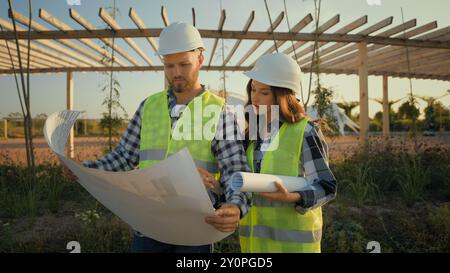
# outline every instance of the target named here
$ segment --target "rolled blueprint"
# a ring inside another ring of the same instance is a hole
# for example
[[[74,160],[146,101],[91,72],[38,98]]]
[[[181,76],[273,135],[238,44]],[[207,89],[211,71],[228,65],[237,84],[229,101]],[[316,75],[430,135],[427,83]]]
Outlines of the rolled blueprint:
[[[275,192],[277,189],[274,182],[278,182],[286,187],[289,192],[297,191],[305,187],[309,184],[305,178],[300,177],[282,176],[278,175],[264,174],[244,172],[236,172],[231,177],[231,185],[234,190],[239,190],[243,192]]]

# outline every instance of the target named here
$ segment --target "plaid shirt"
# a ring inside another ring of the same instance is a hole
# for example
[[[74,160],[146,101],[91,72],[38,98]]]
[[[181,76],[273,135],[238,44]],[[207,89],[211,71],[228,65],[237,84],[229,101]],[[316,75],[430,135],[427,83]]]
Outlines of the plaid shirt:
[[[312,181],[312,184],[297,192],[301,195],[300,201],[295,205],[298,212],[303,214],[312,209],[322,206],[326,203],[335,198],[337,190],[337,185],[336,180],[328,165],[328,146],[324,140],[320,130],[316,130],[312,122],[309,121],[305,129],[304,138],[302,146],[302,150],[299,162],[299,177],[305,177],[308,181]],[[255,144],[254,157],[253,163],[256,172],[260,172],[261,163],[264,153],[260,147],[268,147],[272,138],[268,137],[264,139],[258,138]],[[280,129],[283,121],[277,121]],[[274,132],[270,132],[272,135],[276,133],[275,129]]]
[[[235,204],[239,206],[242,218],[250,210],[250,193],[232,191],[230,177],[235,172],[243,171],[248,172],[249,170],[245,153],[241,136],[236,122],[234,113],[225,108],[220,118],[216,136],[212,141],[211,151],[218,162],[219,168],[221,175],[220,181],[224,195],[218,197],[210,191],[207,191],[216,209],[224,202]],[[139,163],[139,158],[140,138],[142,117],[145,99],[141,104],[131,120],[118,145],[112,152],[97,160],[93,161],[85,161],[83,165],[90,168],[95,168],[110,171],[127,171],[135,169]],[[178,120],[180,113],[187,105],[177,105],[175,96],[171,90],[167,91],[168,101],[168,109],[171,114],[172,130]],[[234,140],[229,140],[225,138],[225,133],[229,132],[234,131]],[[197,96],[204,92],[204,88]],[[218,137],[221,133],[223,137]]]

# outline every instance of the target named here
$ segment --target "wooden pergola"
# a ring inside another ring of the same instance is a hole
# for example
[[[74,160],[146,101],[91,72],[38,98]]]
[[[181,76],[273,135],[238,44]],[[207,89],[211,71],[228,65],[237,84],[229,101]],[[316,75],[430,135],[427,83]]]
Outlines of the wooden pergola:
[[[296,58],[303,72],[308,72],[316,69],[311,64],[315,41],[317,41],[320,52],[320,73],[333,74],[359,75],[360,97],[360,143],[367,143],[369,122],[368,111],[368,75],[383,76],[383,135],[389,138],[388,77],[401,77],[450,81],[450,26],[439,28],[436,21],[417,26],[417,20],[413,19],[392,27],[393,17],[388,17],[367,27],[368,16],[362,16],[330,33],[329,29],[339,24],[341,15],[336,15],[320,25],[317,30],[310,33],[302,32],[305,27],[313,23],[313,16],[309,13],[286,32],[275,31],[284,19],[284,12],[280,13],[268,27],[266,31],[250,31],[256,12],[251,12],[242,30],[225,30],[226,11],[222,10],[218,24],[218,28],[214,30],[197,28],[204,39],[213,39],[213,45],[209,59],[205,60],[204,71],[246,71],[251,69],[254,64],[247,60],[266,40],[274,44],[263,53],[270,53],[288,43],[289,47],[281,51]],[[128,71],[164,71],[161,60],[152,61],[150,57],[151,50],[140,48],[135,39],[145,39],[154,52],[158,49],[154,38],[159,36],[162,28],[148,28],[135,9],[130,8],[128,16],[137,28],[125,29],[104,9],[100,8],[98,17],[112,29],[98,29],[74,9],[69,9],[68,16],[80,25],[80,29],[73,29],[62,20],[42,9],[39,10],[39,18],[54,27],[50,29],[35,20],[31,21],[31,33],[27,32],[29,17],[12,10],[8,14],[23,26],[17,25],[17,32],[13,31],[12,20],[0,18],[0,74],[12,74],[18,71],[18,55],[26,63],[27,39],[31,39],[30,73],[67,73],[67,109],[73,109],[73,72]],[[220,38],[230,40],[235,43],[222,62],[213,61]],[[238,57],[234,55],[243,40],[252,40],[253,44],[242,57]],[[161,17],[165,27],[170,23],[165,8],[161,6]],[[111,52],[98,44],[96,40],[100,40],[115,52],[114,61],[111,66]],[[123,47],[113,43],[113,39],[123,39],[130,48]],[[17,36],[21,47],[18,53],[14,40]],[[129,54],[131,48],[140,57],[137,59]],[[73,156],[73,133],[69,145]],[[193,26],[195,24],[195,10],[192,9]],[[12,61],[9,55],[7,42],[12,56]]]

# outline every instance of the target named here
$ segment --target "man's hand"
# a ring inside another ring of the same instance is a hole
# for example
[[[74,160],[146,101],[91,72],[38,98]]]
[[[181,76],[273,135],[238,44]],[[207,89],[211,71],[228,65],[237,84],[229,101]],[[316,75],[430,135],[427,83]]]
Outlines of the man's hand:
[[[240,219],[240,210],[238,206],[234,204],[223,204],[221,208],[215,211],[215,215],[218,217],[206,217],[205,220],[207,223],[211,225],[218,230],[222,232],[234,232],[238,228]]]
[[[296,192],[290,193],[283,185],[278,182],[275,182],[275,187],[276,185],[277,191],[275,192],[269,192],[259,193],[259,195],[266,198],[270,201],[277,201],[295,203],[299,201],[300,201],[300,195]]]
[[[210,190],[219,195],[221,194],[221,189],[220,184],[214,177],[214,176],[209,173],[209,172],[202,168],[198,167],[197,169],[200,174],[200,175],[207,190]]]

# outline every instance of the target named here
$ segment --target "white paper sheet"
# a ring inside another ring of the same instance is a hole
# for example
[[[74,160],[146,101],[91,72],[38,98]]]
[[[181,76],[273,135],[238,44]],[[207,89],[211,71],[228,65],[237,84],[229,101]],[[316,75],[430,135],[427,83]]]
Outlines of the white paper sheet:
[[[222,233],[205,222],[205,217],[213,215],[214,209],[208,196],[194,162],[186,148],[165,160],[149,168],[124,172],[109,172],[101,170],[87,168],[64,156],[64,149],[70,130],[80,113],[76,111],[60,111],[52,114],[47,118],[44,129],[45,139],[50,147],[73,173],[79,178],[78,182],[93,196],[106,207],[136,230],[147,236],[162,242],[180,245],[201,245],[213,243],[226,237],[232,233]]]
[[[272,192],[276,191],[275,182],[278,182],[285,186],[289,192],[297,191],[305,187],[309,184],[305,178],[299,177],[281,176],[277,175],[242,172],[237,172],[232,175],[230,179],[231,179],[232,187],[235,190],[239,190],[243,192]]]

